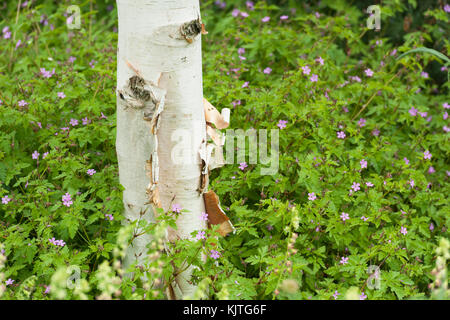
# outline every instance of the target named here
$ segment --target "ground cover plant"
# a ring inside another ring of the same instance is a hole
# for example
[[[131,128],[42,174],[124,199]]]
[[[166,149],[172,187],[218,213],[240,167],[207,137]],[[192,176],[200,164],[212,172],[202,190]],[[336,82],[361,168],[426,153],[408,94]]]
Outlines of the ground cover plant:
[[[261,175],[262,164],[250,164],[248,160],[214,171],[209,186],[220,196],[221,204],[237,231],[221,238],[215,228],[195,234],[197,241],[180,241],[171,249],[178,253],[167,257],[163,240],[165,226],[174,226],[174,212],[162,213],[157,225],[140,220],[132,224],[124,224],[122,194],[115,151],[117,14],[114,1],[80,1],[81,28],[67,29],[69,1],[24,1],[0,1],[0,279],[0,299],[164,299],[166,282],[173,278],[175,269],[185,261],[199,266],[194,275],[199,287],[193,299],[448,299],[447,261],[449,257],[448,227],[449,211],[449,113],[448,50],[450,4],[440,1],[382,1],[380,31],[366,28],[368,1],[201,1],[202,17],[208,32],[203,38],[203,74],[204,96],[219,109],[231,108],[231,129],[279,129],[279,171],[273,175]],[[127,244],[136,236],[135,225],[154,236],[145,267],[133,267],[124,272],[120,266]],[[425,47],[436,51],[422,50],[399,56],[412,49]],[[206,254],[206,263],[199,260],[197,252]]]

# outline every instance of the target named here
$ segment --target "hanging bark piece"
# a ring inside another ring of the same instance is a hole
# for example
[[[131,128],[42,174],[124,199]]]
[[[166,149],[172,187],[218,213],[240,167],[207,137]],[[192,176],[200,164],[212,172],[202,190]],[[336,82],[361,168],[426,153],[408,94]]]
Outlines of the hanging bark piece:
[[[210,144],[207,144],[204,140],[200,147],[199,154],[200,158],[202,162],[202,169],[200,179],[200,185],[198,189],[199,193],[203,193],[205,190],[208,184],[209,172],[209,164],[211,157],[212,152],[214,147]]]
[[[223,116],[219,112],[209,101],[204,98],[203,97],[203,102],[205,115],[205,119],[208,125],[209,124],[214,124],[214,126],[218,129],[224,129],[228,127],[230,122],[226,122]]]
[[[226,215],[224,211],[221,209],[220,204],[219,198],[214,191],[211,190],[203,194],[205,205],[206,212],[208,215],[209,224],[215,225],[219,225],[218,233],[225,237],[229,232],[234,232],[235,230],[230,220]]]
[[[208,34],[208,31],[206,31],[205,26],[202,22],[201,27],[201,34],[204,35]]]
[[[192,43],[194,38],[199,34],[202,32],[202,24],[199,16],[199,18],[183,24],[180,28],[180,32],[183,37],[188,43]]]

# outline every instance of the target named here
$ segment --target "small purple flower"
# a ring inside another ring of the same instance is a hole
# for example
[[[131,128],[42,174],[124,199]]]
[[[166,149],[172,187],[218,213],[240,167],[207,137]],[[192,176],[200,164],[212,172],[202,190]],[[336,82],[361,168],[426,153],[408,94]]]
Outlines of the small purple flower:
[[[18,105],[21,107],[23,107],[29,104],[24,100],[20,100],[18,103]]]
[[[421,76],[426,79],[429,78],[429,74],[428,73],[423,71],[422,73],[421,71]]]
[[[87,174],[91,176],[95,174],[96,172],[96,170],[94,169],[88,169],[87,172]]]
[[[334,294],[333,295],[334,299],[337,300],[338,296],[341,294],[336,290]]]
[[[42,159],[44,159],[48,156],[49,152],[45,152],[42,156]]]
[[[100,119],[107,119],[107,117],[102,113],[104,112],[101,112],[101,116]]]
[[[270,74],[272,71],[272,69],[270,67],[266,67],[268,68],[265,68],[263,72],[266,74]]]
[[[82,123],[83,125],[87,125],[89,122],[88,118],[86,117],[84,118],[82,118]]]
[[[172,211],[176,213],[181,213],[182,208],[181,205],[177,204],[173,204],[172,207]]]
[[[14,280],[10,278],[9,279],[5,281],[6,286],[11,285],[12,285],[15,280]]]
[[[66,194],[62,196],[63,205],[68,206],[66,207],[70,207],[73,203],[72,198],[71,200],[71,195],[67,192]]]
[[[198,231],[197,236],[196,234],[196,238],[197,240],[206,239],[205,235],[205,231]]]
[[[71,64],[72,63],[76,60],[76,57],[70,56],[68,60]]]
[[[285,128],[287,123],[289,122],[286,120],[279,120],[279,123],[277,125],[281,130]]]
[[[5,38],[3,39],[7,39],[11,38],[11,32],[7,31],[8,32],[5,32],[3,36]]]
[[[339,131],[338,133],[337,131],[337,138],[342,139],[344,139],[346,136],[344,132],[343,131]]]
[[[7,194],[6,196],[2,197],[2,204],[6,204],[4,205],[8,204],[8,201],[9,203],[12,199],[9,198]]]
[[[410,186],[413,188],[415,184],[414,180],[412,178],[409,182]]]
[[[366,296],[364,292],[363,291],[359,298],[360,300],[364,300],[367,299],[367,294]]]
[[[401,230],[400,232],[404,235],[408,234],[407,233],[407,230],[405,226],[404,228],[402,225]]]
[[[411,107],[411,110],[410,108],[409,112],[411,116],[416,116],[418,111],[418,110],[413,107]]]
[[[232,10],[232,15],[233,17],[237,17],[240,13],[240,10],[239,9],[236,9]]]
[[[313,73],[310,79],[311,82],[317,82],[318,80],[318,75],[314,74]]]
[[[348,263],[349,258],[347,257],[342,257],[340,261],[340,264],[344,265]]]
[[[406,165],[409,165],[410,162],[405,156],[404,159],[403,159]]]
[[[239,55],[243,55],[245,52],[245,48],[242,48],[242,47],[238,49],[238,53]]]
[[[434,224],[432,223],[431,222],[429,227],[430,231],[433,231],[434,229]]]
[[[242,86],[242,88],[247,88],[249,86],[249,82],[245,82]]]
[[[46,286],[48,285],[44,285],[45,289],[46,288],[44,292],[44,294],[48,294],[50,291],[50,285]]]
[[[323,58],[319,56],[317,59],[314,60],[320,64],[320,65],[324,65],[324,59]]]
[[[32,155],[32,159],[38,160],[36,159],[38,159],[40,154],[35,150]]]
[[[211,251],[210,257],[214,259],[218,259],[220,257],[220,253],[216,250],[211,250],[210,253]]]
[[[424,159],[431,159],[432,155],[427,149],[424,153]]]
[[[366,221],[369,219],[363,215],[362,217],[361,215],[361,220]]]
[[[447,3],[444,7],[444,11],[448,13],[450,12],[450,5],[448,4]]]
[[[261,21],[264,22],[264,23],[269,21],[270,19],[270,17],[269,16],[265,16],[264,19],[263,17]]]
[[[201,212],[201,214],[200,219],[206,221],[208,221],[208,214],[205,212]]]
[[[351,187],[354,191],[356,191],[360,190],[360,184],[355,182],[354,181]]]
[[[313,201],[317,198],[314,192],[310,193],[308,193],[308,200]]]
[[[246,12],[240,12],[241,17],[244,17],[245,18],[249,16],[250,15]]]
[[[243,171],[244,171],[245,168],[248,167],[247,163],[245,162],[241,162],[243,163],[240,163],[239,169]]]
[[[435,172],[435,170],[433,166],[430,166],[428,170],[428,173],[431,174]]]
[[[449,105],[446,101],[445,103],[442,104],[444,105],[442,105],[444,109],[450,109],[450,103]]]
[[[66,97],[67,96],[63,93],[65,92],[59,92],[58,91],[57,96],[62,99]]]
[[[360,118],[358,122],[358,124],[361,128],[362,127],[366,125],[366,119],[362,118]]]
[[[280,20],[286,20],[290,17],[287,15],[282,15],[280,18]]]
[[[375,136],[379,136],[380,132],[380,130],[379,129],[375,129],[372,131],[372,135]]]
[[[367,168],[367,164],[368,164],[366,160],[364,159],[363,158],[360,162],[361,168]]]
[[[340,216],[342,220],[342,221],[346,221],[346,220],[350,219],[349,216],[349,214],[344,212],[342,212],[341,216]]]
[[[365,70],[365,72],[366,76],[371,77],[373,76],[374,72],[369,68]]]
[[[366,186],[370,187],[374,186],[374,184],[370,182],[366,182]]]
[[[76,119],[71,118],[70,123],[73,127],[74,126],[78,125],[78,120]]]
[[[309,75],[311,71],[311,70],[308,65],[301,67],[302,71],[304,75]]]

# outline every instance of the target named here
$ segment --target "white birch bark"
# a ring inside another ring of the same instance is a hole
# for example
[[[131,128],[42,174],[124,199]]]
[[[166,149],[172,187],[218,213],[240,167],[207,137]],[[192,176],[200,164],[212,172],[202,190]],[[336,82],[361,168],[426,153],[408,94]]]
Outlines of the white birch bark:
[[[127,81],[136,74],[127,64],[127,61],[137,69],[144,80],[153,82],[166,91],[164,108],[159,119],[159,128],[156,135],[159,170],[159,179],[158,186],[161,204],[165,211],[171,209],[171,204],[178,204],[190,212],[181,214],[177,221],[179,238],[189,238],[192,231],[206,228],[205,222],[200,219],[201,213],[205,211],[202,194],[198,190],[200,181],[201,165],[198,153],[202,144],[206,139],[205,119],[203,106],[201,50],[201,35],[193,37],[191,43],[179,35],[180,27],[184,24],[200,18],[199,0],[117,0],[119,21],[118,35],[117,84],[118,90],[127,86]],[[125,217],[131,220],[138,219],[140,211],[147,210],[144,217],[150,221],[154,221],[153,212],[150,205],[145,205],[149,200],[146,190],[151,180],[146,176],[145,165],[155,147],[155,138],[150,132],[151,127],[150,122],[143,119],[144,110],[136,108],[126,108],[124,100],[117,96],[117,134],[116,147],[119,165],[120,182],[125,188],[123,195]],[[124,263],[125,267],[134,262],[137,255],[141,254],[139,261],[145,256],[145,245],[151,240],[147,234],[136,239],[133,246],[129,248]],[[183,295],[191,295],[196,287],[188,283],[192,269],[189,269],[178,276],[177,283]],[[184,140],[183,145],[189,145],[190,153],[182,152],[182,164],[177,164],[172,158],[172,152],[181,142],[171,139],[181,132]],[[182,297],[178,294],[177,299]]]

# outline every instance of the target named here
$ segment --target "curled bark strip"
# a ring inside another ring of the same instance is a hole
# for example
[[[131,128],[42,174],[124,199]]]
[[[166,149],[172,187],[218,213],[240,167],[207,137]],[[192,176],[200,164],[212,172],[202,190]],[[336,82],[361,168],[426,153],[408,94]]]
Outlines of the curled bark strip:
[[[225,121],[225,120],[221,114],[209,101],[204,98],[203,97],[203,102],[205,115],[205,119],[207,123],[212,123],[218,129],[224,129],[228,127],[229,123]]]
[[[206,130],[209,137],[211,137],[211,138],[216,145],[219,146],[223,145],[222,141],[223,139],[222,135],[217,132],[214,128],[207,124],[206,126]]]
[[[219,229],[218,231],[222,236],[226,236],[229,233],[235,230],[230,220],[226,215],[224,211],[221,209],[220,204],[219,198],[214,191],[211,190],[203,194],[205,205],[206,212],[208,216],[209,223],[213,225],[219,225]]]
[[[192,43],[194,38],[204,30],[204,26],[202,29],[202,24],[199,17],[196,19],[191,21],[183,24],[180,28],[180,33],[185,40],[189,43]]]

